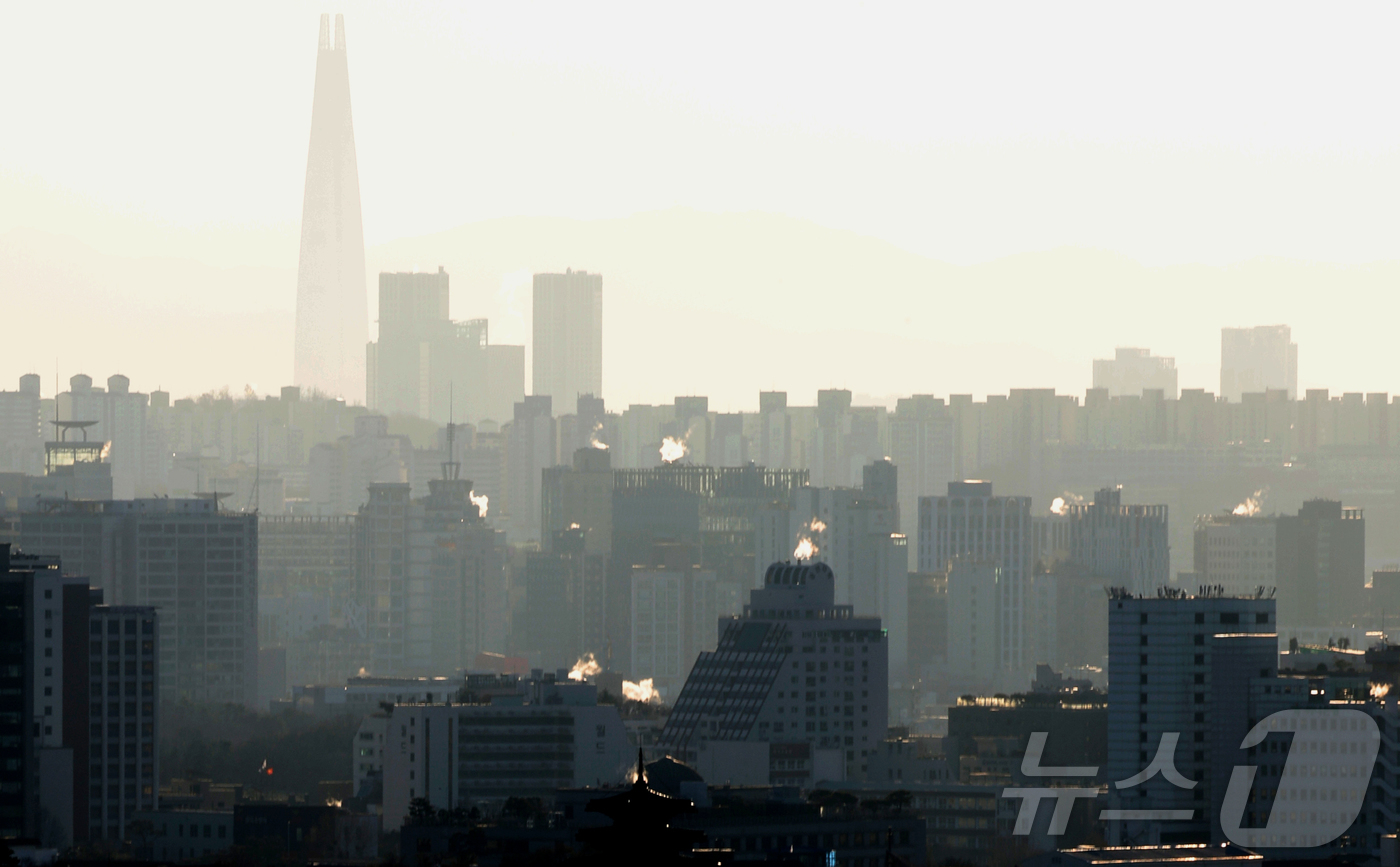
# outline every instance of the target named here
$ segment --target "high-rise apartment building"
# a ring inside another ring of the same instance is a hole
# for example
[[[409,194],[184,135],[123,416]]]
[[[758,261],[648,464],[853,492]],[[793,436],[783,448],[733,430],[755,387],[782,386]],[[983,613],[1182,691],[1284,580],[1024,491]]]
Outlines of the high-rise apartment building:
[[[388,417],[375,414],[357,416],[354,420],[354,433],[331,442],[317,444],[310,449],[308,472],[311,506],[319,515],[352,515],[366,502],[370,485],[378,483],[410,482],[414,474],[415,455],[412,442],[408,436],[389,434]]]
[[[792,466],[792,422],[787,411],[787,393],[776,392],[759,392],[759,421],[758,440],[754,447],[758,462],[762,465],[777,468],[786,468]]]
[[[1220,377],[1220,396],[1237,403],[1245,393],[1261,393],[1271,389],[1286,389],[1289,401],[1297,398],[1297,344],[1291,341],[1291,329],[1286,325],[1245,328],[1223,328]]]
[[[899,469],[900,492],[899,505],[901,520],[900,532],[911,538],[917,537],[918,501],[921,496],[935,496],[956,478],[954,474],[956,453],[953,416],[942,400],[928,395],[917,395],[898,400],[896,411],[888,419],[890,458]]]
[[[1092,504],[1069,504],[1065,510],[1069,540],[1068,555],[1070,560],[1109,583],[1146,594],[1168,584],[1170,579],[1168,531],[1168,508],[1164,505],[1122,505],[1121,492],[1116,487],[1096,490]]]
[[[431,481],[429,496],[413,500],[408,484],[372,484],[368,502],[359,512],[356,563],[358,591],[367,604],[367,631],[371,654],[370,672],[378,676],[416,676],[448,673],[470,666],[481,652],[501,652],[504,646],[505,594],[503,535],[486,524],[477,505],[470,500],[471,481],[451,477]]]
[[[452,324],[449,317],[449,275],[440,266],[436,272],[384,273],[379,274],[378,341],[368,344],[367,367],[367,406],[386,415],[399,414],[446,420],[448,384],[434,381],[439,375],[451,381],[450,361],[444,357],[450,346],[447,340]],[[467,371],[463,370],[462,419],[476,421],[465,411],[467,404]],[[480,334],[467,334],[485,343],[484,325]]]
[[[718,581],[714,570],[700,568],[697,547],[683,544],[657,544],[650,564],[633,566],[631,578],[631,656],[628,670],[632,679],[653,678],[665,697],[674,696],[698,654],[714,648],[713,625],[720,616],[738,611],[741,603],[739,587]]]
[[[830,488],[808,487],[795,490],[783,501],[772,502],[759,511],[755,526],[754,563],[773,562],[796,557],[828,563],[837,574],[836,597],[838,604],[851,605],[859,616],[879,616],[889,632],[889,670],[898,681],[903,679],[907,662],[908,637],[906,616],[909,561],[907,537],[899,531],[899,471],[891,461],[878,460],[862,468],[862,488]],[[754,575],[753,586],[761,586],[761,573]]]
[[[154,606],[97,606],[92,607],[89,626],[90,722],[91,737],[87,754],[87,822],[90,838],[115,841],[126,839],[128,825],[138,812],[157,809],[159,792],[159,718],[157,712],[157,687],[161,675],[160,619]]]
[[[335,15],[335,41],[332,45],[329,15],[321,16],[298,265],[294,379],[297,386],[352,400],[365,393],[365,349],[368,339],[368,314],[365,281],[365,257],[356,153],[354,140],[343,15]]]
[[[1342,625],[1359,616],[1365,581],[1365,521],[1362,509],[1343,507],[1339,501],[1307,500],[1296,515],[1219,514],[1199,517],[1194,534],[1194,569],[1201,583],[1222,586],[1229,593],[1251,593],[1260,587],[1277,589],[1279,622],[1288,627],[1312,627]]]
[[[436,272],[380,273],[379,278],[379,340],[367,345],[367,405],[387,415],[403,414],[444,423],[451,421],[474,423],[493,417],[499,419],[502,408],[501,393],[509,394],[514,402],[523,394],[523,347],[491,346],[487,319],[450,320],[449,276],[441,266]],[[513,350],[519,350],[519,370],[511,363]]]
[[[259,685],[263,698],[281,697],[288,685],[340,683],[369,664],[364,600],[358,594],[355,565],[357,516],[282,515],[260,517],[258,556],[260,653],[279,648],[285,653],[285,683],[274,683],[260,676]]]
[[[86,840],[121,841],[135,810],[154,808],[158,779],[158,722],[156,716],[157,636],[155,608],[147,606],[118,607],[101,604],[102,592],[88,587],[86,579],[65,574],[57,557],[27,555],[8,544],[0,546],[0,595],[3,599],[5,648],[0,653],[0,680],[7,681],[0,696],[0,727],[8,731],[0,744],[0,824],[8,836],[30,836],[46,847],[63,848]]]
[[[114,605],[152,606],[160,610],[160,700],[255,705],[257,698],[257,515],[222,511],[214,495],[195,499],[146,499],[119,501],[26,502],[21,515],[20,540],[25,551],[60,558],[67,573],[85,576]]]
[[[87,589],[84,583],[76,601],[66,593],[57,558],[29,556],[7,543],[0,546],[0,685],[0,836],[36,838],[49,845],[66,845],[74,840],[73,792],[86,787],[86,776],[75,776],[74,753],[86,754],[86,622]],[[64,614],[70,602],[81,603],[83,616],[75,622]],[[79,653],[66,653],[76,626]],[[70,664],[84,677],[64,678]],[[64,691],[65,684],[82,686],[80,695]],[[82,731],[74,732],[71,718],[76,714]]]
[[[1109,718],[1107,775],[1111,810],[1173,810],[1190,814],[1188,819],[1173,822],[1113,821],[1108,826],[1110,844],[1135,843],[1209,842],[1210,836],[1210,806],[1220,793],[1213,790],[1211,771],[1212,725],[1210,710],[1217,666],[1238,648],[1252,654],[1254,645],[1238,645],[1238,636],[1275,636],[1275,603],[1273,599],[1230,595],[1139,595],[1117,589],[1109,600]],[[1159,774],[1136,785],[1120,789],[1115,783],[1132,779],[1152,763],[1160,744],[1176,744],[1171,756],[1176,772],[1196,786],[1182,788]],[[1274,651],[1246,657],[1257,660],[1255,674],[1270,676],[1277,670]]]
[[[1173,358],[1153,356],[1147,348],[1117,347],[1114,359],[1094,359],[1093,364],[1093,388],[1105,389],[1110,397],[1129,396],[1141,396],[1144,390],[1157,389],[1162,391],[1165,399],[1176,400],[1178,395],[1178,377]]]
[[[549,551],[528,553],[523,583],[525,592],[523,617],[515,619],[513,634],[515,647],[529,657],[533,665],[549,670],[572,666],[577,659],[590,652],[601,659],[606,653],[606,595],[607,555],[587,553],[585,530],[578,528],[554,532]]]
[[[26,374],[20,378],[19,389],[15,391],[0,391],[0,472],[25,473],[31,475],[41,475],[44,464],[44,435],[40,380],[38,374]]]
[[[532,394],[551,397],[557,407],[568,407],[582,394],[602,395],[602,275],[569,270],[562,274],[535,274],[533,280]]]
[[[969,557],[954,557],[949,564],[946,579],[946,647],[941,655],[945,658],[948,674],[960,685],[962,693],[982,693],[998,691],[1004,680],[1002,667],[999,588],[1001,567],[994,562],[981,562]],[[926,628],[924,624],[917,624],[918,629]]]
[[[513,542],[540,538],[541,503],[540,496],[544,470],[556,464],[557,433],[549,395],[528,395],[514,406],[514,418],[506,436],[507,476],[508,484],[505,512]]]
[[[652,565],[658,544],[682,544],[698,547],[702,569],[714,569],[718,583],[737,589],[736,602],[743,589],[755,586],[752,561],[755,537],[764,512],[775,502],[785,503],[809,481],[805,470],[770,470],[755,466],[721,468],[673,463],[646,470],[614,470],[612,507],[613,537],[610,552],[607,600],[607,635],[615,659],[630,659],[632,578],[633,567]],[[791,556],[790,546],[781,556]]]
[[[717,649],[699,655],[667,721],[658,745],[684,760],[694,761],[704,741],[768,742],[770,749],[786,743],[808,744],[814,750],[839,752],[849,779],[863,776],[869,755],[883,742],[888,712],[888,642],[878,617],[858,617],[850,606],[835,602],[836,579],[830,566],[823,563],[775,563],[766,571],[763,588],[753,590],[741,616],[720,620]]]
[[[571,466],[549,467],[543,470],[541,496],[541,522],[544,547],[549,550],[562,531],[577,530],[583,534],[586,553],[593,555],[605,555],[610,551],[612,538],[612,512],[613,474],[610,449],[585,447],[573,452]]]
[[[984,481],[949,482],[946,496],[920,497],[918,571],[924,573],[944,573],[954,558],[967,557],[999,567],[1000,573],[997,582],[1001,669],[1015,675],[1027,673],[1036,660],[1028,658],[1030,648],[1026,639],[1033,624],[1026,617],[1032,562],[1032,524],[1030,514],[1030,498],[994,496],[991,483]]]

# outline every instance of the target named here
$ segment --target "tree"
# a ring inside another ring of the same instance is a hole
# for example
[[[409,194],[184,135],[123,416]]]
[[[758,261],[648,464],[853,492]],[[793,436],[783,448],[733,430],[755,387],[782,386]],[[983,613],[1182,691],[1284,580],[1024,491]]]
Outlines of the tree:
[[[524,797],[512,796],[507,799],[502,810],[502,815],[523,819],[527,819],[537,816],[543,812],[543,803],[539,797]]]
[[[888,794],[887,802],[897,815],[903,813],[904,809],[908,808],[912,803],[913,799],[912,793],[907,790],[897,790]]]
[[[408,818],[409,824],[424,826],[433,824],[436,818],[436,811],[425,797],[421,797],[410,800]]]

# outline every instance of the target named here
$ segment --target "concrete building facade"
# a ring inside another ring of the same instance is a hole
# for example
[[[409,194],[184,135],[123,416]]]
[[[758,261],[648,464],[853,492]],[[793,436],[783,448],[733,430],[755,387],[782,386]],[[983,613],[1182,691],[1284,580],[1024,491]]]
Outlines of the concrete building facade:
[[[532,394],[551,397],[557,407],[571,406],[580,395],[603,395],[602,306],[602,276],[581,271],[575,272],[570,269],[563,274],[535,274],[533,280]]]
[[[778,563],[768,568],[763,588],[753,590],[741,616],[721,620],[716,650],[699,654],[667,721],[658,745],[683,760],[695,761],[706,742],[762,742],[770,744],[807,743],[817,752],[835,753],[848,779],[863,776],[870,755],[884,739],[888,712],[888,641],[878,617],[857,617],[850,606],[835,603],[835,575],[827,563]]]

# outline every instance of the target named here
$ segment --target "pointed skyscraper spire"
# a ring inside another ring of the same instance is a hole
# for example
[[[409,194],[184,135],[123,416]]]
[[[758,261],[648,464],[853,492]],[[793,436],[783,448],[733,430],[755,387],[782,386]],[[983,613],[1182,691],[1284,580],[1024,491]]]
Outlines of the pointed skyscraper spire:
[[[318,390],[356,402],[364,400],[366,347],[368,342],[368,324],[363,233],[348,76],[343,16],[336,14],[335,41],[332,46],[329,15],[321,15],[317,67],[304,198],[298,274],[294,381],[297,385]]]

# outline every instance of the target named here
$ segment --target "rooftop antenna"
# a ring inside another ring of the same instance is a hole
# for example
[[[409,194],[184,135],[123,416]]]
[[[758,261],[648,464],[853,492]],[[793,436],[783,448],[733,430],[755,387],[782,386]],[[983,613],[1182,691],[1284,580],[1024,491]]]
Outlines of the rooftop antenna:
[[[444,480],[457,480],[460,476],[460,463],[454,460],[454,434],[453,383],[449,383],[449,421],[446,427],[446,459],[442,464],[442,471]]]
[[[261,427],[260,422],[255,429],[255,476],[248,503],[244,505],[246,513],[251,506],[251,511],[256,514],[260,507],[260,463]]]

